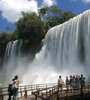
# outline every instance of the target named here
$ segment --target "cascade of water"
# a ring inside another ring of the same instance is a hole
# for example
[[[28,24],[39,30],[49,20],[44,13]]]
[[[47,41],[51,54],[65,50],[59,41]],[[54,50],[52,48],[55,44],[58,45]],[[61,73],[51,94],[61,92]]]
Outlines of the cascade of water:
[[[50,82],[54,80],[55,82],[56,78],[55,76],[60,75],[64,75],[64,76],[72,74],[83,74],[89,76],[90,64],[90,29],[90,10],[87,11],[75,17],[64,23],[60,25],[58,25],[50,29],[46,35],[44,40],[43,41],[43,46],[41,51],[39,52],[41,53],[36,54],[36,58],[32,64],[33,68],[30,67],[30,68],[23,80],[27,81],[27,76],[31,76],[31,77],[35,76],[34,80],[35,79],[37,78],[39,80],[38,82],[40,83],[42,79],[42,82],[46,82],[48,81]],[[33,74],[32,73],[32,72],[37,72]],[[50,77],[54,76],[53,77],[53,78]]]
[[[11,41],[7,44],[5,54],[3,63],[3,67],[2,71],[3,77],[4,82],[8,80],[7,79],[9,80],[9,76],[10,78],[14,72],[17,68],[18,67],[18,63],[20,55],[20,49],[22,42],[22,40],[14,40],[16,41]]]

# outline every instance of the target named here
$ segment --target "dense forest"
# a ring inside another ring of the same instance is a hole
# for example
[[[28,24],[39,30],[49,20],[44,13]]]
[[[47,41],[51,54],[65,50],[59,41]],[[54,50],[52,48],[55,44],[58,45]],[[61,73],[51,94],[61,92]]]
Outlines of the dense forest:
[[[9,41],[12,41],[18,39],[22,39],[22,46],[21,48],[22,56],[32,54],[32,58],[34,58],[35,53],[37,53],[40,49],[42,45],[42,40],[45,36],[48,30],[52,27],[56,25],[61,24],[66,21],[75,16],[75,14],[70,11],[64,11],[60,9],[55,6],[50,6],[52,7],[47,7],[39,9],[38,14],[34,12],[27,12],[29,13],[22,12],[23,17],[18,20],[19,21],[15,23],[16,27],[15,31],[12,33],[9,32],[10,28],[9,25],[7,28],[6,26],[7,32],[4,32],[0,33],[0,65],[2,61],[4,56],[6,46]]]

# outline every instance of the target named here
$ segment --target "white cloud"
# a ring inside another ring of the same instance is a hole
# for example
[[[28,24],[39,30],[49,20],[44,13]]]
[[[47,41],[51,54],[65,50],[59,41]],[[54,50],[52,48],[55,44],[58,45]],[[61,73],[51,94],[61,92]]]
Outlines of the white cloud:
[[[27,12],[25,11],[33,11],[37,12],[38,6],[37,7],[37,2],[34,0],[29,1],[27,0],[1,0],[0,3],[0,9],[2,12],[2,16],[8,20],[8,21],[13,22],[17,21],[21,16],[21,12],[23,11]]]
[[[0,0],[0,11],[2,11],[2,16],[7,19],[7,20],[11,22],[15,22],[19,20],[18,19],[22,16],[21,12],[24,11],[24,12],[31,11],[38,12],[38,7],[39,9],[38,2],[35,0]],[[42,6],[43,5],[45,5],[50,6],[54,4],[55,2],[55,0],[43,0]]]
[[[55,0],[43,0],[43,1],[42,5],[45,6],[51,6],[57,3],[56,2]]]
[[[90,0],[82,0],[86,3],[90,3]]]

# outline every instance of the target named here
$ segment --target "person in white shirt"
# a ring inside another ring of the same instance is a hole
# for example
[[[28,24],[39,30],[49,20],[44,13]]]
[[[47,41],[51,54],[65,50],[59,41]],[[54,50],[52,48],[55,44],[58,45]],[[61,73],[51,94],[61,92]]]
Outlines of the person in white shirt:
[[[63,78],[62,80],[61,76],[59,76],[58,83],[58,92],[60,89],[62,95],[62,93],[64,83]]]

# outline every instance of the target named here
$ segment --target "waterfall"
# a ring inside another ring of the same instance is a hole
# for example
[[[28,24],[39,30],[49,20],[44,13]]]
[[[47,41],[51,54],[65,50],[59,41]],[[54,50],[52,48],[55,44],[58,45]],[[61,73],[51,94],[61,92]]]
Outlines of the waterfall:
[[[15,65],[17,61],[19,54],[20,56],[20,51],[21,41],[19,40],[14,40],[16,41],[11,41],[7,44],[5,53],[4,62],[6,64],[10,64],[11,61],[13,65]]]
[[[87,11],[71,19],[63,24],[59,25],[56,26],[50,29],[47,34],[44,41],[44,45],[46,45],[47,57],[47,59],[50,59],[50,64],[51,64],[56,67],[57,71],[59,68],[59,71],[67,69],[71,70],[71,72],[75,70],[77,71],[77,73],[82,73],[82,71],[80,72],[79,68],[80,69],[81,69],[87,74],[89,74],[89,71],[88,71],[90,68],[89,69],[90,63],[90,52],[89,54],[90,50],[90,10]]]
[[[44,45],[46,45],[46,50],[44,51],[47,51],[47,59],[50,59],[50,61],[49,63],[56,67],[57,71],[59,68],[59,71],[66,69],[68,69],[74,72],[75,69],[78,72],[76,73],[82,73],[82,71],[80,72],[80,69],[85,70],[83,71],[87,74],[89,74],[89,71],[88,71],[90,68],[89,69],[90,63],[90,10],[89,10],[85,12],[84,13],[77,16],[71,19],[63,24],[56,26],[48,31],[47,35],[46,36],[44,41]]]
[[[75,71],[76,69],[77,73],[76,71],[77,75],[79,72],[81,75],[82,71],[79,69],[81,69],[87,74],[89,74],[89,71],[88,71],[90,68],[89,69],[90,63],[90,52],[89,54],[90,50],[90,10],[87,11],[71,19],[63,24],[55,26],[55,27],[50,29],[47,34],[44,41],[44,45],[46,45],[47,57],[47,59],[50,59],[50,64],[51,64],[56,67],[57,70],[61,71],[67,69],[71,71],[69,72]]]
[[[11,41],[7,44],[4,58],[3,65],[2,74],[4,83],[6,80],[6,82],[10,81],[11,80],[10,78],[12,77],[10,76],[14,76],[12,75],[16,72],[15,71],[18,67],[19,60],[20,56],[20,49],[22,42],[22,40],[14,40],[16,41]],[[7,79],[8,79],[8,80],[7,81]],[[10,79],[10,80],[9,80],[9,79]]]
[[[68,75],[77,75],[84,74],[88,80],[89,77],[90,75],[89,69],[90,71],[90,10],[88,10],[64,23],[56,26],[50,29],[43,40],[43,46],[40,52],[36,54],[34,61],[28,65],[26,62],[26,61],[18,61],[19,57],[18,54],[19,56],[21,42],[18,40],[10,42],[7,44],[4,62],[4,73],[7,77],[20,73],[20,75],[22,75],[23,84],[41,83],[52,82],[57,82],[58,76],[62,74],[62,78],[64,78]],[[20,62],[20,64],[18,63]],[[11,81],[11,77],[10,78]]]
[[[36,53],[36,57],[34,61],[30,66],[28,70],[28,71],[23,79],[29,83],[30,83],[30,79],[28,82],[26,77],[31,76],[32,79],[31,82],[49,82],[53,81],[53,82],[57,81],[58,75],[62,75],[64,77],[71,74],[74,75],[74,74],[77,75],[84,74],[88,79],[90,74],[90,71],[89,73],[90,67],[90,10],[87,11],[77,16],[62,24],[56,26],[50,29],[47,33],[43,41],[43,46],[41,50],[37,55]],[[34,67],[31,67],[32,66]],[[36,80],[38,81],[35,81]]]

